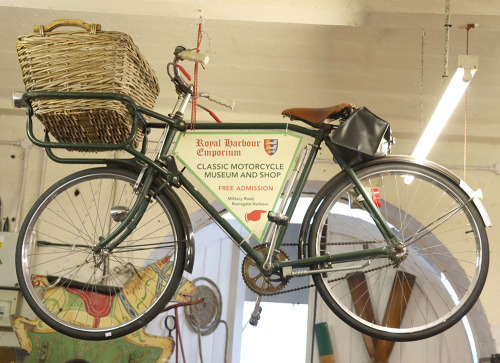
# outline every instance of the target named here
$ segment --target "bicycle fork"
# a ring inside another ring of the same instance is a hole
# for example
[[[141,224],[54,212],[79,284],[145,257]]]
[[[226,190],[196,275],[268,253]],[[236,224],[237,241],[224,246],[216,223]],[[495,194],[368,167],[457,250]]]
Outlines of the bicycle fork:
[[[129,210],[113,207],[110,211],[112,218],[116,221],[121,223],[111,234],[106,237],[100,237],[100,242],[94,245],[93,250],[95,254],[101,253],[104,249],[108,252],[112,251],[132,233],[141,219],[151,200],[151,197],[149,193],[150,188],[155,175],[154,171],[150,168],[145,167],[140,173],[135,185],[136,192],[138,196],[132,208]],[[143,181],[142,186],[138,188],[142,178]]]

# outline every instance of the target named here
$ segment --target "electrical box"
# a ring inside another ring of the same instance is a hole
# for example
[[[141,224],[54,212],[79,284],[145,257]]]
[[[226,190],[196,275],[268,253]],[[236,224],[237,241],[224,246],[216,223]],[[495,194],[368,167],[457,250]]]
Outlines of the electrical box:
[[[3,328],[7,327],[11,327],[11,315],[16,315],[18,308],[19,291],[15,290],[4,290],[0,289],[0,327]]]
[[[18,288],[19,286],[16,275],[15,262],[15,253],[18,233],[6,232],[0,232],[0,288]]]

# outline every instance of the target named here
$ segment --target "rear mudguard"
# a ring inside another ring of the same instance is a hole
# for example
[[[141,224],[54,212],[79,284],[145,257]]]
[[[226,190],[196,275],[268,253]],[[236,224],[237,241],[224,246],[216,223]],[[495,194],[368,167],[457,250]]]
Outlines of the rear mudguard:
[[[182,232],[183,234],[182,239],[186,244],[186,257],[184,266],[184,270],[192,274],[194,263],[195,249],[193,227],[187,210],[175,191],[161,178],[158,177],[154,180],[152,188],[157,195],[161,190],[166,195],[178,214],[183,228]],[[107,165],[112,166],[118,166],[140,172],[142,165],[127,161],[109,159]]]
[[[356,171],[372,166],[384,163],[390,163],[405,162],[420,165],[428,169],[439,173],[456,184],[472,199],[482,218],[485,227],[492,226],[491,220],[484,206],[481,201],[482,195],[481,190],[474,191],[462,180],[456,175],[447,169],[440,165],[428,160],[419,161],[409,156],[389,156],[352,167]],[[340,172],[327,182],[318,192],[313,199],[304,217],[299,235],[298,246],[298,259],[305,258],[305,248],[315,213],[322,204],[328,193],[339,180],[345,176],[345,172]]]

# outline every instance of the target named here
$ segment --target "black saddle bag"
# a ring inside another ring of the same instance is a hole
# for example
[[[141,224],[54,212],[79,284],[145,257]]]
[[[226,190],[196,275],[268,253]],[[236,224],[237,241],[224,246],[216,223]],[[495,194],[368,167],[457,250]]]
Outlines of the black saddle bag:
[[[338,127],[330,136],[331,140],[336,146],[343,160],[352,166],[374,159],[386,156],[390,153],[390,149],[393,143],[393,140],[389,123],[375,115],[365,107],[361,107],[354,112],[343,122]]]

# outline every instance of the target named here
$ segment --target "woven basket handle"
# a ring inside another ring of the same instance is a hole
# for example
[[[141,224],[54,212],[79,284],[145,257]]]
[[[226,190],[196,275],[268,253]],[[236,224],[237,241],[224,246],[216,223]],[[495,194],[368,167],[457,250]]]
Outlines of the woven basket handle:
[[[101,24],[89,24],[81,20],[75,19],[57,19],[46,25],[34,25],[34,33],[38,32],[43,37],[45,32],[49,32],[57,28],[64,26],[70,26],[79,27],[93,34],[97,33],[95,32],[101,30]]]

